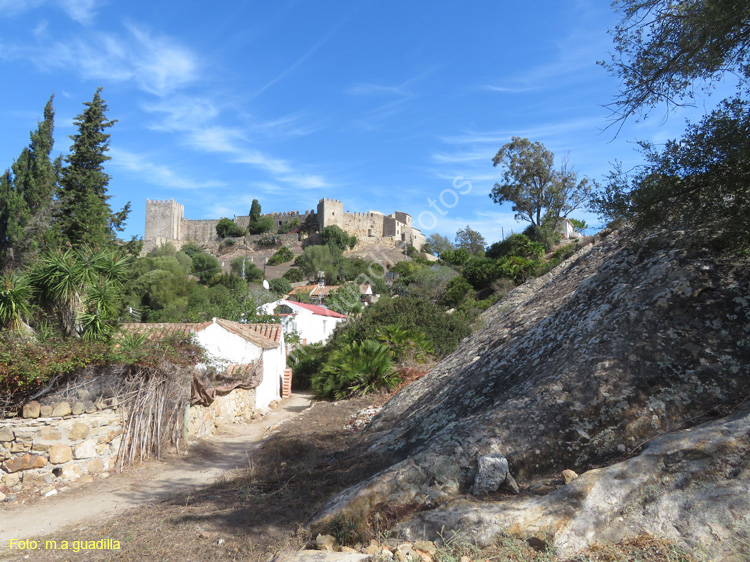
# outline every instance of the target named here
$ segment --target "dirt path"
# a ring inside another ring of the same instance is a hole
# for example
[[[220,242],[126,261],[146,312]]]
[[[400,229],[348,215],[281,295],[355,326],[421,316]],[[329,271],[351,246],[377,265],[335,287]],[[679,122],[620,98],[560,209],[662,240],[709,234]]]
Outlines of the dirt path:
[[[0,508],[0,552],[7,551],[10,539],[19,539],[51,533],[65,526],[90,519],[104,520],[131,508],[165,500],[175,495],[188,493],[197,488],[211,484],[230,470],[247,465],[253,453],[275,427],[310,407],[312,403],[310,395],[294,394],[259,422],[233,426],[224,433],[202,439],[190,446],[190,455],[161,462],[154,462],[67,492],[28,504]]]

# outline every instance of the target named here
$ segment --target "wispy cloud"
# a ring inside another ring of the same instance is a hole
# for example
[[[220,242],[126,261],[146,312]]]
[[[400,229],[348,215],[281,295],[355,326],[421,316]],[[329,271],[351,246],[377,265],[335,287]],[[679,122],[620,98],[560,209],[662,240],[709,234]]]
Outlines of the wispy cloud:
[[[38,8],[46,4],[51,4],[56,5],[66,13],[70,18],[79,23],[86,25],[93,23],[100,6],[107,3],[100,0],[0,0],[0,17],[14,17],[24,12]]]
[[[157,186],[166,188],[189,189],[215,188],[226,186],[223,182],[211,180],[199,181],[176,172],[169,167],[151,162],[146,156],[120,149],[110,149],[111,161],[113,165],[136,173],[149,183]]]
[[[556,49],[546,62],[530,68],[518,74],[509,76],[485,86],[484,89],[505,94],[524,94],[529,92],[558,90],[569,84],[580,83],[586,74],[595,76],[598,71],[596,61],[608,50],[611,41],[598,22],[606,8],[591,2],[577,2],[571,9],[576,18],[576,25],[570,28],[567,34],[557,42]]]
[[[104,3],[97,0],[57,0],[61,8],[74,20],[82,24],[87,25],[93,23],[100,5]]]
[[[385,85],[370,83],[360,83],[353,86],[345,92],[350,95],[372,98],[396,98],[383,103],[368,111],[363,117],[353,120],[352,124],[362,131],[372,131],[380,129],[383,122],[403,112],[407,107],[409,102],[418,96],[412,87],[434,71],[429,69],[397,85]]]
[[[166,96],[196,81],[199,76],[200,64],[196,55],[169,37],[155,35],[145,28],[132,24],[126,24],[127,34],[102,33],[97,32],[70,40],[53,42],[48,47],[42,40],[43,47],[28,50],[28,58],[43,70],[65,70],[79,73],[84,79],[101,80],[117,82],[132,81],[143,91],[162,97]]]
[[[321,189],[330,185],[321,175],[299,173],[299,168],[288,161],[268,154],[250,146],[253,129],[252,124],[248,129],[218,125],[214,124],[220,116],[220,111],[215,105],[206,100],[184,98],[176,104],[158,104],[150,106],[146,110],[165,114],[165,119],[153,128],[170,132],[179,132],[182,136],[182,142],[196,150],[201,151],[226,154],[232,163],[245,164],[268,173],[274,182],[284,184],[300,189]]]
[[[323,46],[328,42],[341,25],[337,25],[311,47],[299,58],[287,68],[252,94],[251,99],[253,99],[267,90],[293,72],[309,59]]]

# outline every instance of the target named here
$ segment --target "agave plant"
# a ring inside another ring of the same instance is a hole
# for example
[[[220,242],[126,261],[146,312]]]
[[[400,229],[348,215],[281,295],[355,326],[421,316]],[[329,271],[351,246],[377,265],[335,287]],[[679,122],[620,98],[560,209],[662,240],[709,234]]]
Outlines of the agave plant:
[[[320,372],[315,374],[312,379],[313,390],[321,397],[337,399],[342,399],[352,395],[364,395],[381,388],[395,388],[401,381],[393,367],[391,356],[387,347],[374,340],[366,340],[362,342],[352,342],[334,351],[330,356]]]
[[[25,276],[19,275],[13,272],[9,272],[0,277],[0,325],[8,328],[14,331],[22,331],[25,326],[24,319],[31,315],[31,309],[30,300],[33,294],[33,288],[29,281]]]
[[[111,250],[92,251],[89,247],[62,251],[50,252],[42,256],[38,266],[33,273],[33,283],[39,288],[42,301],[57,310],[64,328],[69,335],[88,333],[87,339],[96,339],[108,335],[109,331],[105,326],[120,300],[114,297],[118,294],[126,274],[129,258],[123,258]]]
[[[89,287],[86,296],[86,311],[79,314],[83,339],[91,341],[99,341],[107,339],[115,332],[115,325],[114,320],[119,310],[121,299],[121,294],[113,281],[101,281],[96,285]]]

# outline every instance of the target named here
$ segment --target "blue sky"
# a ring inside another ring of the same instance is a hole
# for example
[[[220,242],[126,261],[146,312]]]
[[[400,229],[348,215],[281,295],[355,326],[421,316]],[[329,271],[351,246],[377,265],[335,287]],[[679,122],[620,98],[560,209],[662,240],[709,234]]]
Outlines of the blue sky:
[[[68,151],[74,118],[101,85],[111,119],[119,120],[111,132],[110,192],[113,210],[131,200],[133,208],[123,237],[143,236],[146,199],[173,199],[184,204],[187,219],[246,216],[253,198],[259,199],[264,212],[313,209],[321,197],[341,199],[347,211],[408,211],[428,236],[435,231],[453,238],[457,229],[470,225],[490,243],[526,225],[514,221],[510,206],[497,206],[487,197],[500,173],[490,160],[513,135],[541,141],[582,175],[601,180],[616,158],[629,167],[641,161],[633,143],[640,138],[660,143],[681,133],[685,117],[698,115],[688,110],[666,116],[659,109],[643,122],[628,121],[616,137],[608,125],[606,105],[616,93],[618,82],[595,63],[612,50],[608,31],[618,19],[604,0],[477,1],[473,2],[276,1],[268,2],[224,1],[0,0],[0,67],[4,79],[0,94],[0,167],[9,167],[28,140],[50,95],[56,95],[56,154]],[[572,214],[595,225],[595,217],[582,213]]]

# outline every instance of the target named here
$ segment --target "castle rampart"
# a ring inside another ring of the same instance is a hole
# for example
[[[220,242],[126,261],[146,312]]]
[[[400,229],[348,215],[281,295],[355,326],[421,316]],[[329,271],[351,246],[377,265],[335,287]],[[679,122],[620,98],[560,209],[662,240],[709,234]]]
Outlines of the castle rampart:
[[[275,229],[293,220],[299,220],[301,224],[311,215],[316,218],[321,232],[326,226],[336,225],[351,235],[363,240],[390,239],[397,243],[406,242],[421,250],[426,238],[420,231],[412,226],[410,214],[397,212],[387,216],[377,211],[359,212],[345,212],[341,200],[323,198],[319,202],[316,210],[275,212],[262,215],[273,218]],[[220,219],[209,219],[193,220],[184,218],[184,206],[171,199],[167,201],[147,201],[146,214],[145,251],[169,241],[180,247],[187,241],[213,243],[219,240],[215,229]],[[248,215],[234,217],[234,222],[242,228],[248,229],[250,219]]]

